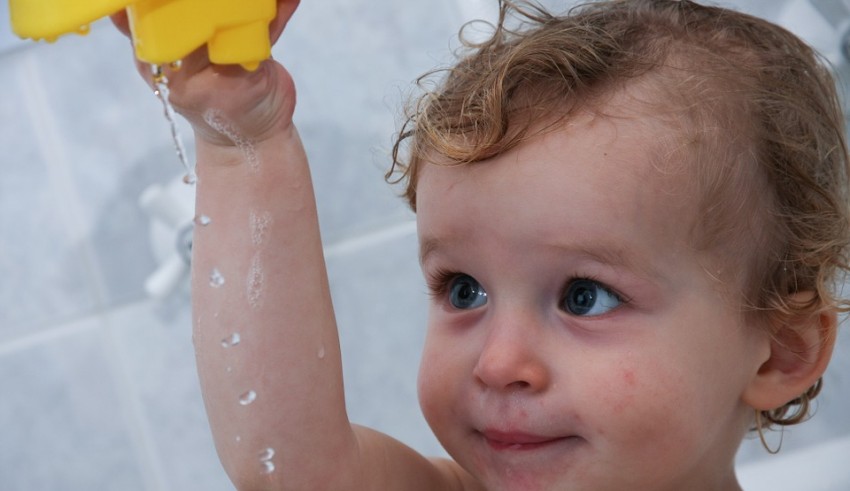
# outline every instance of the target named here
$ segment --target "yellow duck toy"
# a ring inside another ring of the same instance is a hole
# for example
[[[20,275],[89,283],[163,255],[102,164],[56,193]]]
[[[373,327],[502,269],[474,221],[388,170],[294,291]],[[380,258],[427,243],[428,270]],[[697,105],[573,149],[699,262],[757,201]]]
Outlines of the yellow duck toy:
[[[71,33],[86,34],[91,22],[126,8],[129,18],[136,55],[140,60],[153,64],[162,65],[178,61],[196,49],[207,44],[211,62],[219,64],[239,64],[249,70],[255,70],[261,62],[270,56],[269,25],[276,13],[276,0],[9,0],[12,29],[19,37],[52,42],[61,35]]]

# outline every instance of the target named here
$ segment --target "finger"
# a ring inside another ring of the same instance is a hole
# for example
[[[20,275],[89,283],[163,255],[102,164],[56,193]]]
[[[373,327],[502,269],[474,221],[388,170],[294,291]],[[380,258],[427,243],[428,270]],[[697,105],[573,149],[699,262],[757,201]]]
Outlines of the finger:
[[[270,24],[270,35],[271,43],[274,44],[279,38],[288,22],[291,18],[300,3],[300,0],[277,0],[277,15]]]
[[[119,31],[123,33],[124,35],[129,37],[131,35],[130,31],[129,22],[126,12],[126,10],[122,10],[117,13],[110,16],[110,18]]]

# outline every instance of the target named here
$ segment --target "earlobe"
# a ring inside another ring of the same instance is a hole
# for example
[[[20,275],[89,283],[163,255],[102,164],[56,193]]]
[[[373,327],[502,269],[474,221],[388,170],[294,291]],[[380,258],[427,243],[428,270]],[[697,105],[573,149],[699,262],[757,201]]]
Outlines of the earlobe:
[[[825,371],[831,357],[834,345],[837,326],[837,313],[832,310],[798,318],[777,328],[769,341],[770,345],[770,354],[761,366],[743,395],[744,402],[753,408],[760,411],[776,409],[799,397],[815,384]]]

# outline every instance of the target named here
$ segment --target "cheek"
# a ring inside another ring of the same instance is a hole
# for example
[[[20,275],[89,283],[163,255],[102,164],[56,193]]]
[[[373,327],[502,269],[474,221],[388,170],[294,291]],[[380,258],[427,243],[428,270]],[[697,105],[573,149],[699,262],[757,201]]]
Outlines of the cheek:
[[[682,376],[668,367],[662,367],[652,362],[644,363],[635,362],[622,364],[612,371],[594,387],[596,391],[594,400],[600,401],[604,409],[599,412],[599,416],[606,418],[598,427],[616,434],[616,438],[630,440],[643,444],[647,441],[661,442],[671,439],[688,439],[691,419],[689,404],[694,404],[696,394]]]
[[[438,401],[440,394],[436,386],[439,377],[433,369],[434,365],[429,359],[427,352],[423,354],[419,370],[417,382],[417,388],[419,403],[425,417],[430,421],[432,411],[440,406],[440,401]]]
[[[429,334],[422,355],[419,370],[417,384],[419,403],[425,417],[436,433],[440,422],[445,418],[442,413],[451,412],[452,400],[458,388],[453,385],[460,380],[463,374],[458,373],[451,356],[447,356],[444,350],[439,347]]]
[[[608,385],[613,390],[607,391],[603,396],[606,406],[610,408],[613,417],[620,418],[624,416],[626,412],[632,410],[635,405],[635,400],[641,389],[638,386],[638,376],[634,368],[629,367],[621,369],[613,375],[609,381]],[[642,380],[639,385],[644,385]]]

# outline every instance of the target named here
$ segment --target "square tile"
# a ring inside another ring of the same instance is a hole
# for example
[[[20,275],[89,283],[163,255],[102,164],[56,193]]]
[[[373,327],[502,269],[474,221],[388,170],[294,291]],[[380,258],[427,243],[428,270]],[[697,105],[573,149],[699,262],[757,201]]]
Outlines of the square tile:
[[[111,376],[112,369],[105,355],[101,324],[96,320],[85,320],[65,328],[75,333],[0,357],[0,385],[4,393],[0,411],[0,472],[3,477],[2,489],[36,491],[78,491],[116,489],[124,491],[146,491],[145,478],[125,413],[122,409],[125,405]]]
[[[43,83],[52,117],[61,140],[58,149],[70,176],[80,212],[80,222],[91,243],[103,287],[104,304],[109,306],[144,298],[143,281],[156,267],[149,242],[147,217],[140,208],[138,201],[144,189],[151,184],[166,182],[184,173],[173,146],[171,134],[160,103],[136,72],[130,43],[106,19],[94,24],[88,36],[67,36],[50,45],[39,46],[37,70]],[[178,123],[186,148],[192,148],[191,130],[182,118]]]
[[[295,118],[311,163],[323,235],[330,242],[410,217],[406,206],[397,196],[401,189],[386,185],[383,175],[389,169],[392,137],[398,130],[402,105],[416,78],[423,72],[448,59],[450,42],[460,24],[454,2],[446,1],[402,3],[334,0],[325,2],[302,3],[274,50],[275,56],[283,62],[295,79],[299,98]]]
[[[47,325],[92,312],[97,306],[91,269],[86,261],[86,241],[68,215],[62,180],[51,169],[36,134],[43,130],[36,125],[31,111],[37,103],[25,85],[38,82],[29,79],[27,66],[32,62],[33,50],[23,50],[4,56],[0,89],[4,95],[0,104],[0,147],[4,150],[0,163],[0,230],[0,271],[4,277],[0,284],[0,343],[42,329]]]
[[[227,477],[217,457],[204,407],[195,365],[194,350],[191,338],[190,308],[184,296],[173,304],[145,301],[136,303],[109,313],[108,321],[119,342],[120,356],[126,365],[129,377],[132,381],[167,488],[173,490],[231,491],[233,486]]]
[[[347,406],[352,421],[384,432],[426,455],[445,455],[421,414],[417,396],[417,372],[426,331],[428,296],[419,267],[417,240],[412,230],[409,234],[361,250],[331,255],[327,259],[332,296],[340,335]]]

